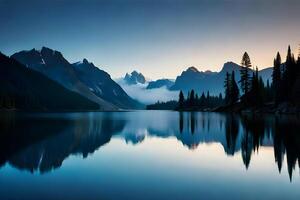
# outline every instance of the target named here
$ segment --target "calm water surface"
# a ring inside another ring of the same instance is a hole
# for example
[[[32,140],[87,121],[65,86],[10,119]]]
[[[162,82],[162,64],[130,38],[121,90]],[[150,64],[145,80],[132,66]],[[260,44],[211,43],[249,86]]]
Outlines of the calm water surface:
[[[0,115],[0,199],[136,199],[273,199],[300,199],[300,177],[299,172],[300,162],[300,118],[293,116],[256,116],[246,115],[242,116],[211,113],[182,113],[166,111],[138,111],[132,112],[85,113],[51,114],[20,114],[8,113]]]

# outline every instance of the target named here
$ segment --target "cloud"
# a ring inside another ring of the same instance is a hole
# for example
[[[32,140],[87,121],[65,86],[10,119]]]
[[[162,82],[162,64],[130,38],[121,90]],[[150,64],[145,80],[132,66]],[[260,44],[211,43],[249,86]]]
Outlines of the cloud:
[[[129,85],[127,84],[123,81],[118,81],[119,85],[123,88],[128,95],[144,104],[149,105],[147,104],[152,104],[158,101],[162,101],[177,100],[178,98],[178,91],[171,91],[164,87],[159,88],[155,89],[146,89],[148,83],[143,84]]]

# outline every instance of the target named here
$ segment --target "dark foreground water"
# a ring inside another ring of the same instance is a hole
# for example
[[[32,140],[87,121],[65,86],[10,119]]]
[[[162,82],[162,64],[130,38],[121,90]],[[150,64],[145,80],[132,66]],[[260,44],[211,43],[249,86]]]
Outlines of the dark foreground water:
[[[4,113],[0,117],[0,199],[156,199],[296,199],[300,200],[300,177],[299,172],[300,162],[300,119],[296,117],[272,116],[241,116],[210,113],[183,113],[163,111],[138,111],[132,112],[49,114],[22,114]]]

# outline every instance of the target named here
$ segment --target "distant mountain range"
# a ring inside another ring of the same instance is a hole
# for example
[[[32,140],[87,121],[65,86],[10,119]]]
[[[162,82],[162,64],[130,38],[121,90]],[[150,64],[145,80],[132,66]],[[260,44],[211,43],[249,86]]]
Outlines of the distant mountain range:
[[[241,66],[232,62],[226,62],[220,72],[203,71],[199,71],[194,67],[190,67],[179,75],[175,81],[168,79],[159,79],[155,81],[147,81],[145,77],[142,73],[135,71],[128,73],[117,83],[111,79],[110,75],[97,67],[86,59],[72,64],[65,59],[61,53],[46,47],[44,47],[40,50],[33,49],[28,51],[21,51],[14,54],[9,58],[1,54],[2,76],[9,79],[2,79],[3,83],[1,89],[2,94],[14,94],[14,98],[19,99],[15,95],[20,94],[24,100],[28,97],[33,104],[32,99],[43,108],[51,109],[49,102],[39,99],[42,95],[47,96],[47,94],[39,94],[53,92],[53,88],[50,87],[59,87],[59,92],[65,94],[61,100],[61,104],[56,109],[62,108],[71,96],[79,102],[85,102],[81,104],[90,106],[83,106],[82,109],[91,109],[98,108],[102,110],[133,109],[138,109],[145,107],[135,99],[144,99],[146,103],[145,98],[162,99],[174,99],[177,91],[182,90],[186,93],[192,89],[199,93],[210,91],[210,94],[217,95],[224,92],[223,86],[226,73],[234,71],[236,75],[236,81],[240,80],[240,72]],[[264,82],[271,81],[272,68],[267,68],[259,71],[259,75],[263,78]],[[24,82],[24,88],[34,83],[37,85],[32,87],[35,92],[25,88],[22,92],[22,87],[14,82],[14,78],[18,78],[21,73],[25,75],[19,80]],[[69,103],[64,109],[80,109],[80,105],[72,107],[73,103]],[[19,107],[26,107],[25,105],[21,105],[18,99]],[[49,80],[53,80],[48,85],[43,83],[49,82]],[[49,101],[54,97],[49,94]],[[93,105],[94,101],[98,106]],[[53,86],[53,81],[57,85]],[[9,76],[5,77],[6,72]],[[128,96],[127,91],[132,97]],[[124,90],[126,86],[126,93]],[[39,79],[39,81],[34,80]]]
[[[13,54],[11,57],[17,60],[28,67],[42,73],[51,79],[58,82],[63,86],[70,90],[78,93],[96,103],[104,110],[115,110],[119,108],[126,109],[133,109],[142,107],[140,103],[132,99],[126,93],[120,86],[111,79],[109,74],[97,68],[91,63],[90,63],[85,59],[81,62],[70,64],[63,56],[60,52],[44,47],[40,51],[33,49],[29,51],[23,51]]]
[[[143,79],[139,78],[145,76],[141,73],[134,71],[129,75],[127,73],[123,79],[126,84],[130,85],[134,85],[138,83],[146,84],[146,89],[150,91],[152,89],[157,89],[163,87],[171,91],[177,91],[182,90],[186,93],[193,89],[198,93],[206,92],[209,91],[211,95],[218,95],[224,92],[224,82],[227,71],[229,73],[235,72],[235,78],[237,82],[240,80],[240,74],[241,66],[233,62],[226,62],[220,72],[204,71],[198,71],[198,69],[194,67],[190,67],[186,70],[181,73],[181,75],[177,76],[176,80],[174,81],[170,79],[160,79],[153,81],[146,82],[144,77]],[[265,84],[269,81],[270,85],[272,81],[272,66],[259,71],[259,76],[261,76]],[[253,71],[251,68],[250,73],[252,76]],[[141,79],[142,81],[138,81]]]
[[[146,79],[143,74],[136,71],[132,71],[134,72],[131,72],[131,74],[126,73],[125,78],[124,76],[124,81],[129,85],[134,85],[140,83],[140,84],[144,84],[146,83]]]
[[[71,91],[62,86],[58,83],[52,80],[40,73],[25,66],[14,59],[6,56],[0,53],[0,109],[7,109],[30,110],[42,110],[46,111],[59,110],[94,110],[101,109],[98,104],[84,97],[77,93]]]
[[[165,87],[168,89],[169,89],[174,85],[174,81],[173,81],[169,79],[159,79],[155,81],[151,81],[149,82],[147,87],[145,88],[148,89],[154,89],[158,88]]]
[[[146,89],[155,89],[163,87],[166,87],[167,89],[171,88],[172,85],[173,87],[174,82],[173,80],[164,78],[156,80],[151,81],[147,81],[147,80],[143,74],[135,70],[130,73],[131,74],[127,73],[125,74],[124,78],[120,79],[118,79],[118,82],[123,81],[125,84],[130,85],[143,84],[147,84]]]
[[[178,98],[178,92],[169,90],[169,88],[175,83],[171,80],[165,79],[160,79],[155,81],[151,81],[145,77],[142,73],[135,71],[134,71],[130,74],[127,73],[124,77],[116,79],[117,83],[133,98],[146,105],[153,104],[157,102],[158,101],[167,101],[174,100]]]
[[[241,66],[232,62],[228,62],[224,64],[224,65],[221,71],[219,72],[204,71],[206,72],[198,71],[195,67],[191,67],[181,73],[176,79],[174,85],[169,90],[182,90],[186,93],[192,89],[194,89],[198,93],[207,92],[209,90],[210,94],[217,95],[224,92],[224,80],[227,72],[230,73],[235,72],[236,81],[240,81],[240,72]],[[271,84],[272,68],[267,68],[259,71],[259,76],[261,76],[265,83],[269,80]],[[251,75],[252,74],[253,70],[250,70]]]

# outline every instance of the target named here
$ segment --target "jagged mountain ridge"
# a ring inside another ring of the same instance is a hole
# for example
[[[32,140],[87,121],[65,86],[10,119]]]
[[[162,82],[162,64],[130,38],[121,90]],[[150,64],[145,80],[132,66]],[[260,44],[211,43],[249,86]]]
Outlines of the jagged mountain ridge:
[[[116,110],[117,107],[108,102],[107,102],[102,99],[98,97],[90,91],[90,89],[79,80],[73,67],[63,56],[60,52],[51,49],[46,47],[42,47],[40,51],[33,49],[29,51],[21,51],[14,54],[11,57],[17,60],[28,67],[42,73],[51,79],[58,82],[65,87],[70,90],[78,93],[84,96],[100,105],[101,110]]]
[[[31,69],[23,65],[17,61],[0,53],[0,85],[1,83],[0,92],[0,108],[8,109],[27,110],[61,111],[62,110],[95,110],[100,109],[98,105],[77,93],[70,91],[56,82],[50,79],[41,73]]]
[[[51,79],[56,81],[65,87],[84,96],[93,101],[97,103],[101,106],[102,110],[116,110],[119,108],[136,108],[140,106],[140,104],[131,98],[111,80],[110,75],[103,71],[99,69],[93,68],[96,66],[88,66],[87,69],[78,67],[80,63],[70,64],[63,56],[60,52],[50,49],[44,46],[40,51],[33,49],[29,51],[23,51],[13,54],[12,57],[19,61],[28,67],[40,72],[46,75]],[[115,88],[113,89],[100,87],[97,91],[93,86],[95,86],[97,81],[104,83],[110,83],[105,86],[111,85]],[[88,73],[89,77],[93,73],[93,80],[87,82],[87,78],[85,77]],[[83,65],[89,64],[90,63],[86,60],[80,64]],[[94,80],[97,75],[100,80]],[[99,91],[103,91],[100,95]],[[94,75],[93,72],[97,72]],[[111,95],[112,92],[115,95]]]
[[[159,79],[155,81],[150,81],[147,86],[146,89],[155,89],[163,87],[167,87],[165,88],[169,89],[174,85],[174,81],[173,81],[169,79]]]
[[[217,95],[224,92],[224,80],[227,72],[230,73],[235,72],[235,77],[236,81],[240,81],[240,72],[241,66],[232,62],[228,62],[223,65],[223,69],[219,72],[215,72],[205,71],[206,72],[198,71],[195,67],[191,67],[181,73],[176,79],[174,85],[169,90],[183,90],[186,94],[189,90],[194,89],[198,93],[209,91],[210,94]],[[266,84],[267,80],[271,83],[272,68],[265,68],[267,69],[259,70],[259,74],[263,79]],[[251,75],[254,70],[250,70]]]
[[[125,77],[123,79],[125,82],[126,83],[129,85],[134,85],[140,83],[140,84],[144,84],[146,83],[146,79],[144,75],[143,74],[138,72],[134,70],[135,71],[131,72],[131,74],[126,73]]]
[[[112,103],[120,108],[127,109],[137,108],[141,108],[144,106],[129,96],[128,96],[126,92],[114,81],[113,81],[108,73],[100,69],[86,59],[82,59],[84,61],[75,63],[73,65],[76,73],[81,82],[82,82],[97,96],[107,101]]]

